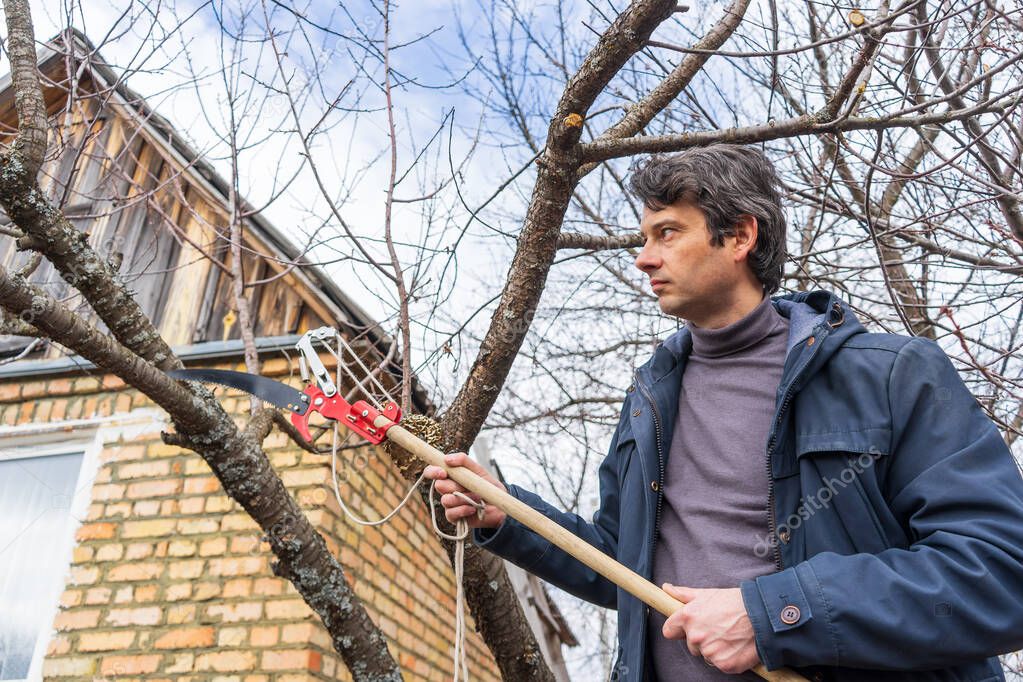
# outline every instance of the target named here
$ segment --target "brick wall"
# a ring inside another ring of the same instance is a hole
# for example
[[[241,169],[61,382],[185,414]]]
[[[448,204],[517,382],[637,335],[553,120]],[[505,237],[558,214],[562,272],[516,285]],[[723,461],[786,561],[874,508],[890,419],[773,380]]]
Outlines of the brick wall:
[[[320,622],[288,582],[274,577],[269,566],[270,554],[261,532],[238,505],[226,497],[204,462],[193,453],[162,444],[157,431],[104,444],[87,514],[78,530],[69,573],[44,666],[45,679],[202,680],[254,682],[351,679]],[[330,457],[303,452],[276,431],[263,443],[277,471],[344,567],[352,585],[385,635],[407,679],[450,680],[455,588],[451,567],[431,528],[427,510],[418,498],[385,526],[364,528],[348,522],[329,487]],[[109,416],[155,406],[114,377],[77,376],[0,383],[0,425],[14,426]],[[377,519],[398,504],[408,485],[391,468],[385,454],[373,447],[342,453],[348,484],[341,488],[350,508]],[[469,621],[470,676],[480,680],[499,680],[494,661]],[[249,405],[246,395],[219,390],[225,407],[242,421]],[[281,359],[264,363],[264,375],[287,374]]]

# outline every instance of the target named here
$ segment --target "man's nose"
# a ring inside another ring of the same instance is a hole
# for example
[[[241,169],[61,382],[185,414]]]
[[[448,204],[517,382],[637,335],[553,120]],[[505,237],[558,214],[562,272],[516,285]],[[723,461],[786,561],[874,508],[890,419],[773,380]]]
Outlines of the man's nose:
[[[648,272],[656,269],[660,266],[659,259],[651,247],[648,242],[641,249],[635,260],[635,266],[644,272]]]

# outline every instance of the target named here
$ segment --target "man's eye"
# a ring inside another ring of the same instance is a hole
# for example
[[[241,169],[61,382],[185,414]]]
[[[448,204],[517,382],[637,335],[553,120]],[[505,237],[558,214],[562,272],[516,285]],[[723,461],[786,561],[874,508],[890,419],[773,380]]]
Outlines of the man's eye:
[[[662,238],[668,237],[677,232],[677,228],[668,227],[664,227],[666,228],[662,228],[661,233]]]

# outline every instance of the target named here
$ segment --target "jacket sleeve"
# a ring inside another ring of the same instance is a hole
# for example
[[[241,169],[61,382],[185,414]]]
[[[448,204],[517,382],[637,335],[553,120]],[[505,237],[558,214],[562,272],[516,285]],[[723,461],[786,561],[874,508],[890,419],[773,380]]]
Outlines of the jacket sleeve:
[[[616,585],[514,519],[508,516],[497,529],[475,529],[473,537],[475,543],[577,597],[607,608],[617,608]],[[623,428],[627,428],[627,420],[620,420],[611,442],[609,452],[599,468],[600,506],[589,523],[578,515],[561,511],[548,504],[538,496],[515,485],[508,485],[509,493],[584,540],[612,557],[617,557],[619,518],[618,446]]]
[[[782,571],[742,582],[741,589],[763,663],[770,671],[782,666],[823,665],[896,670],[914,670],[944,667],[1019,649],[1023,644],[1023,525],[1023,480],[1012,456],[997,429],[971,395],[946,355],[934,341],[916,338],[902,347],[893,363],[888,383],[892,426],[891,462],[885,487],[888,503],[909,533],[910,547],[887,549],[877,554],[841,555],[826,551]]]

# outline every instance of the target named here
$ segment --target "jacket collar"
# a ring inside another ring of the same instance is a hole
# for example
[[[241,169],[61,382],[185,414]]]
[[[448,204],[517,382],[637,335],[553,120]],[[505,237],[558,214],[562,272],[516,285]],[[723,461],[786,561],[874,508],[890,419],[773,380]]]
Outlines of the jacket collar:
[[[819,290],[792,293],[772,298],[772,303],[781,315],[789,319],[789,326],[785,370],[781,384],[785,385],[795,378],[792,374],[796,366],[803,366],[798,361],[804,354],[814,356],[807,375],[823,365],[832,354],[852,335],[867,332],[846,303],[829,291]],[[652,357],[636,371],[639,377],[648,384],[654,384],[671,375],[675,379],[681,380],[681,372],[692,349],[692,338],[690,330],[685,326],[657,346]],[[813,334],[821,344],[810,352],[804,342]]]

